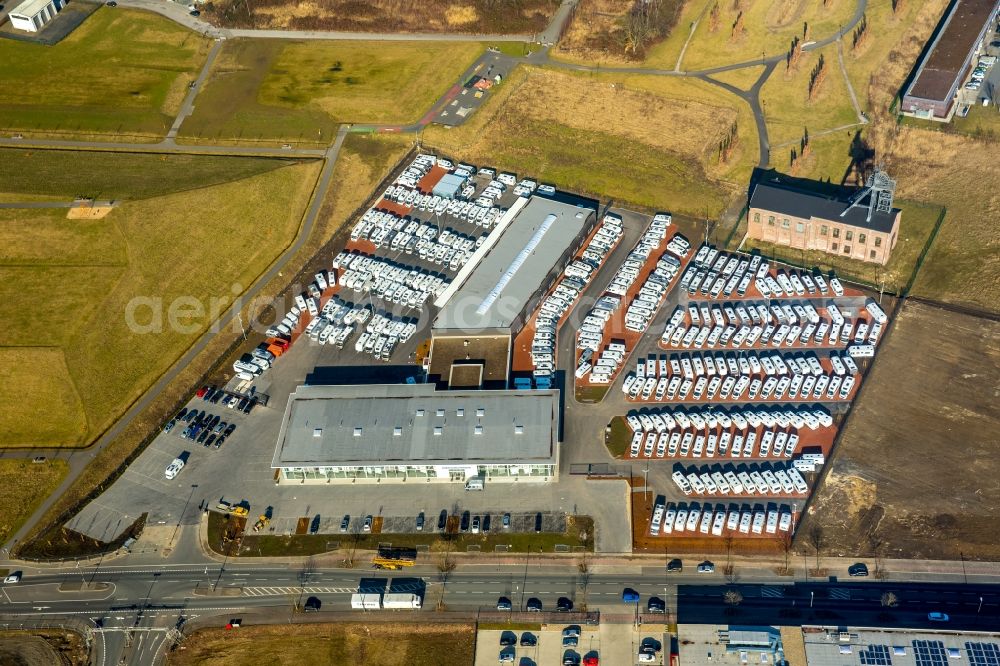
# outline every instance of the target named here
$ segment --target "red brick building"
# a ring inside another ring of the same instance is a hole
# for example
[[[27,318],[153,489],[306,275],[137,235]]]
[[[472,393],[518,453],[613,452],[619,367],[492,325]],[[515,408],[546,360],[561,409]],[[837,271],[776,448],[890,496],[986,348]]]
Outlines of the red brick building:
[[[900,209],[892,208],[887,212],[872,210],[870,214],[867,206],[855,206],[842,216],[851,204],[845,199],[832,198],[771,183],[760,183],[755,186],[750,198],[748,217],[748,237],[773,244],[804,250],[816,250],[882,265],[887,263],[897,240],[901,213]]]

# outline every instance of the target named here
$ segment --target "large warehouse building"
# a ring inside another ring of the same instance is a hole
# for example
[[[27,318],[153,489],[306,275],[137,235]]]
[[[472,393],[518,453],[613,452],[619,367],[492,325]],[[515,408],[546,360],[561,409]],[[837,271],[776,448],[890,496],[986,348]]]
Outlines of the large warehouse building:
[[[888,262],[898,237],[901,211],[891,206],[895,183],[880,171],[869,180],[869,187],[856,193],[853,198],[841,197],[828,197],[794,188],[780,183],[758,183],[751,194],[748,213],[748,238],[802,250],[815,250],[859,260],[884,265]],[[861,205],[864,198],[869,198],[868,205]]]
[[[282,483],[439,482],[463,483],[476,477],[486,482],[545,482],[555,480],[558,473],[559,391],[437,391],[433,384],[301,386],[288,399],[272,464]]]
[[[12,27],[19,30],[30,32],[39,32],[46,24],[52,20],[65,4],[64,0],[26,0],[10,11],[9,16]]]
[[[1000,0],[955,0],[942,19],[931,45],[918,65],[911,82],[904,93],[900,111],[905,115],[947,122],[951,119],[964,82],[969,76],[974,60],[980,51],[1000,10]]]
[[[490,387],[500,388],[506,384],[510,361],[512,338],[530,315],[539,298],[549,289],[584,241],[596,222],[595,208],[534,196],[529,199],[520,199],[500,220],[501,230],[491,236],[438,300],[442,307],[433,324],[428,373],[435,381],[459,388]]]

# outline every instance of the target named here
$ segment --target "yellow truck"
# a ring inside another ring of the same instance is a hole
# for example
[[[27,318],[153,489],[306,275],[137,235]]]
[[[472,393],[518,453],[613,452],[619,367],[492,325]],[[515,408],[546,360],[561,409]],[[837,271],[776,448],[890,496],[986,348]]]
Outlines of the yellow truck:
[[[246,501],[234,505],[224,500],[220,500],[216,508],[221,511],[227,513],[240,517],[245,517],[248,515],[249,511]]]
[[[261,514],[256,522],[253,527],[253,532],[258,532],[260,531],[269,524],[269,518],[265,514]]]
[[[414,565],[414,562],[410,560],[392,559],[380,557],[376,556],[373,560],[373,568],[383,570],[399,570],[405,567],[410,567]]]

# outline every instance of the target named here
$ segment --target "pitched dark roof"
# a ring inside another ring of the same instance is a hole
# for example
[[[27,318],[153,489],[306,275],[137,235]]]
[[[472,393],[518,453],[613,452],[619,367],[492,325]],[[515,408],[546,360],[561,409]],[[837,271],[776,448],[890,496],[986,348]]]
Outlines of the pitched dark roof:
[[[868,207],[856,206],[845,217],[839,217],[847,206],[848,195],[842,198],[834,198],[768,183],[758,183],[755,187],[750,199],[750,206],[777,213],[807,219],[814,217],[847,224],[857,227],[885,233],[891,231],[895,217],[900,209],[892,208],[892,215],[880,212],[874,212],[871,221],[867,220]]]

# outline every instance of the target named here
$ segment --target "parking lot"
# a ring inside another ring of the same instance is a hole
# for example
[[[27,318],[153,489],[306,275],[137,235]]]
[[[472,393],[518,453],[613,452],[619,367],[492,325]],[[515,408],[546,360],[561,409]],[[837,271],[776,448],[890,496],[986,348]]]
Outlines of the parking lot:
[[[272,519],[267,531],[277,534],[293,534],[300,518],[320,516],[319,533],[338,534],[343,515],[351,515],[351,531],[366,515],[378,516],[385,532],[415,530],[416,515],[423,510],[429,522],[443,509],[460,516],[465,510],[482,517],[491,512],[493,524],[508,510],[512,515],[515,531],[519,520],[527,521],[540,511],[545,514],[545,529],[562,530],[566,514],[590,515],[598,526],[596,549],[624,553],[630,544],[627,516],[627,489],[622,485],[609,488],[566,473],[566,463],[556,484],[521,484],[514,493],[506,484],[489,484],[483,493],[466,493],[462,484],[381,484],[360,493],[355,485],[277,485],[271,463],[287,396],[305,381],[343,383],[402,380],[398,370],[413,367],[412,376],[421,375],[413,360],[420,341],[425,340],[436,310],[429,297],[419,311],[374,291],[374,279],[368,287],[353,290],[342,285],[343,272],[332,263],[343,250],[414,268],[423,275],[434,273],[450,278],[454,273],[451,268],[410,254],[382,238],[380,249],[362,235],[330,253],[325,289],[318,281],[300,297],[315,299],[316,314],[296,301],[287,305],[274,324],[288,320],[291,345],[277,357],[269,359],[251,381],[258,395],[267,397],[267,406],[257,406],[250,415],[236,414],[230,420],[238,427],[219,450],[180,438],[176,430],[160,434],[117,482],[70,521],[69,527],[101,540],[110,540],[143,513],[148,513],[147,526],[193,525],[198,521],[201,507],[213,507],[220,501],[249,504],[251,516],[271,509]],[[444,211],[421,210],[416,194],[409,205],[380,199],[372,210],[406,206],[411,223],[434,225],[437,240],[450,229],[453,237],[477,238],[490,232],[484,227]],[[406,340],[399,339],[388,354],[355,349],[367,326],[381,313],[398,321],[413,321],[415,329]],[[332,331],[321,345],[316,326],[307,333],[309,325],[324,318],[323,328],[355,326],[341,347]],[[175,457],[186,453],[186,466],[172,481],[164,478],[164,469]],[[479,170],[470,180],[477,193],[485,192],[494,180],[488,171]],[[405,167],[397,180],[411,193],[431,169],[407,177]],[[500,208],[512,204],[517,184],[505,187],[495,202]],[[347,313],[363,308],[370,314],[364,322],[344,322]],[[210,412],[219,408],[196,397],[186,408]],[[250,383],[237,377],[230,387]],[[411,194],[395,192],[405,202]],[[293,321],[286,316],[298,308]],[[423,204],[429,209],[432,197]]]
[[[593,625],[569,623],[540,624],[541,629],[495,630],[481,630],[477,637],[476,666],[491,666],[502,662],[501,655],[512,655],[507,662],[520,666],[562,666],[566,663],[586,664],[588,659],[597,659],[592,663],[621,665],[630,664],[664,664],[663,645],[669,647],[669,638],[664,627],[657,625],[644,625],[636,629],[624,614],[611,617],[611,621]],[[640,662],[639,653],[644,647],[652,657]],[[623,609],[614,606],[610,612]],[[512,641],[514,645],[501,645]]]

